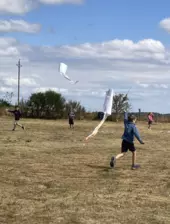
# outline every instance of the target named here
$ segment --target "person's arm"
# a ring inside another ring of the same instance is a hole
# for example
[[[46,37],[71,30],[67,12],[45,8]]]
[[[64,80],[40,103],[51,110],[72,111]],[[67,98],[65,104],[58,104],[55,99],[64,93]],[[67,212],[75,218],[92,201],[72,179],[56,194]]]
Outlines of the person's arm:
[[[134,134],[138,141],[142,144],[144,144],[144,143],[141,138],[137,128],[136,127],[135,125],[133,129]]]
[[[128,121],[128,113],[126,112],[124,112],[124,123],[126,124]]]
[[[10,110],[6,110],[10,113],[14,113],[15,111]]]

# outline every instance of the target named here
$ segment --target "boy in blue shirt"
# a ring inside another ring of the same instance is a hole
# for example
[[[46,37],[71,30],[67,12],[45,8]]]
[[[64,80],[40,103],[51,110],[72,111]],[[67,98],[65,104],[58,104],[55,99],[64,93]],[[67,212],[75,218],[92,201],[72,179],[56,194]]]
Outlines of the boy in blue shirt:
[[[124,133],[122,137],[123,141],[122,139],[121,153],[116,156],[117,157],[112,157],[110,162],[110,166],[113,168],[115,164],[116,160],[124,156],[127,151],[128,153],[128,150],[132,152],[132,169],[136,169],[140,167],[140,166],[136,164],[136,149],[134,145],[134,137],[136,137],[138,141],[142,144],[144,144],[144,143],[140,137],[138,130],[136,127],[135,122],[136,124],[136,117],[133,115],[129,115],[129,117],[127,112],[125,112],[124,115]]]

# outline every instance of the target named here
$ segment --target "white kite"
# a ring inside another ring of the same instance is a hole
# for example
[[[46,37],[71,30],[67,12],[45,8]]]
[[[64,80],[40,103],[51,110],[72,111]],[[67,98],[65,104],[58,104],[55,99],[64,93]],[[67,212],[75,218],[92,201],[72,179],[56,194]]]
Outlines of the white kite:
[[[103,118],[99,124],[94,130],[87,138],[86,136],[86,140],[88,140],[90,138],[95,136],[98,132],[98,131],[103,124],[107,118],[108,116],[112,114],[112,110],[113,98],[114,93],[112,89],[109,89],[106,93],[105,99],[103,107],[103,110],[104,114]]]
[[[71,84],[75,84],[79,82],[80,81],[74,81],[69,78],[68,75],[66,75],[67,70],[68,66],[66,64],[62,63],[60,63],[59,66],[59,73],[64,76],[67,80],[69,80]]]

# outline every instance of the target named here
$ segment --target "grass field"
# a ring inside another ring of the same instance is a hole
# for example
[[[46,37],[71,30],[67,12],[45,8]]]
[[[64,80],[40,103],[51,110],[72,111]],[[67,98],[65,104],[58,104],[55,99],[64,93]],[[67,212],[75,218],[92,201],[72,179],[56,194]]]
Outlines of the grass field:
[[[120,150],[121,138],[123,131],[123,124],[107,123],[101,128],[97,136],[84,145],[84,138],[90,133],[97,123],[95,122],[76,121],[76,125],[74,130],[70,130],[66,121],[23,120],[22,122],[27,126],[25,131],[18,128],[15,132],[11,132],[12,124],[12,120],[8,118],[0,118],[1,127],[0,132],[0,223],[5,224],[72,224],[170,224],[170,132],[170,124],[164,124],[154,125],[152,131],[147,131],[147,124],[136,124],[146,145],[141,145],[136,141],[137,153],[137,161],[142,167],[138,170],[131,170],[131,153],[129,152],[126,157],[117,162],[115,169],[109,169],[110,156],[117,154]]]

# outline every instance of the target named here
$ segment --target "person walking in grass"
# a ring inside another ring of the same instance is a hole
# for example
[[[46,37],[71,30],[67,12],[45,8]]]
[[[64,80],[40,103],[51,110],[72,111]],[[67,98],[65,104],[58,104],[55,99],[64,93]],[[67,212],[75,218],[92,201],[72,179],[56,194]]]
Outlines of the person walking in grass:
[[[154,115],[151,111],[148,115],[148,129],[151,129],[151,126],[153,122],[154,118]]]
[[[116,161],[124,156],[128,151],[128,150],[132,152],[132,169],[136,169],[140,167],[140,165],[137,165],[136,162],[136,149],[134,143],[134,137],[136,137],[138,141],[142,144],[144,144],[144,143],[141,138],[139,134],[138,130],[135,124],[136,122],[136,117],[133,115],[129,115],[129,117],[127,112],[125,112],[124,115],[124,133],[122,137],[122,140],[121,153],[120,153],[116,156],[111,158],[110,165],[113,168],[115,165]]]
[[[19,123],[21,117],[21,113],[18,106],[15,106],[15,110],[7,110],[8,112],[13,114],[14,116],[14,125],[12,131],[15,131],[16,127],[17,126],[21,127],[24,131],[25,127]]]

